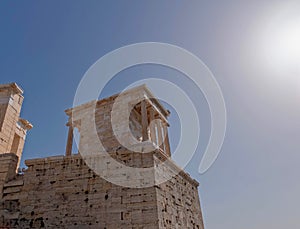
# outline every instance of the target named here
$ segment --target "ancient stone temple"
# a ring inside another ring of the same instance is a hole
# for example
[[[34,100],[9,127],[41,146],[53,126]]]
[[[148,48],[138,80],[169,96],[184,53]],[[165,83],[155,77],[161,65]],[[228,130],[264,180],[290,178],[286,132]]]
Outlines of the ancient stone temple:
[[[21,173],[17,171],[22,153],[26,132],[33,126],[27,121],[19,117],[23,99],[21,88],[14,83],[0,86],[0,228],[93,228],[108,229],[131,228],[192,228],[203,229],[203,222],[198,193],[198,183],[172,162],[168,136],[168,119],[169,113],[144,85],[126,91],[98,101],[94,101],[66,110],[66,114],[69,118],[67,124],[69,128],[65,155],[26,160],[24,164],[28,167]]]

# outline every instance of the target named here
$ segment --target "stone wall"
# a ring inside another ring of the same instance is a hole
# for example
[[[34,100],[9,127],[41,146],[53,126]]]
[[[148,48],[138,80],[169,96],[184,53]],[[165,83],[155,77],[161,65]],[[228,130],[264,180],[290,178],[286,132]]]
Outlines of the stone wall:
[[[2,197],[2,193],[3,187],[5,184],[7,182],[15,178],[16,174],[16,170],[18,161],[18,157],[15,154],[11,153],[6,153],[8,154],[0,154],[0,198]]]
[[[181,174],[166,183],[151,187],[143,188],[129,188],[116,185],[109,182],[95,174],[85,163],[79,154],[68,157],[63,156],[29,160],[25,161],[28,167],[23,176],[19,175],[5,185],[3,198],[0,207],[1,218],[0,219],[0,226],[11,228],[100,228],[104,229],[127,228],[202,228],[200,208],[197,191],[197,182]]]
[[[159,223],[159,228],[166,228],[170,229],[177,228],[187,228],[204,229],[203,222],[199,199],[197,186],[193,180],[191,183],[190,179],[186,179],[182,174],[175,176],[166,182],[162,183],[157,190],[157,196]]]

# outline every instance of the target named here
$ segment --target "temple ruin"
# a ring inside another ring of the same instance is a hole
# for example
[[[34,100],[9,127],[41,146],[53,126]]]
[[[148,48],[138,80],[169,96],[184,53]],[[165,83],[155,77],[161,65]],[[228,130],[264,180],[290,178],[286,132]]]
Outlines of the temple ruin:
[[[168,132],[168,117],[170,113],[154,96],[148,88],[144,85],[133,88],[121,93],[104,99],[83,104],[66,110],[68,131],[65,155],[54,156],[45,158],[29,159],[25,161],[27,168],[20,174],[18,169],[27,131],[32,128],[30,122],[20,117],[23,98],[23,91],[16,83],[0,85],[0,228],[90,228],[105,229],[134,228],[138,229],[185,228],[204,229],[198,191],[199,183],[178,167],[172,160]],[[75,140],[74,129],[78,133],[76,141],[78,152],[73,152]]]

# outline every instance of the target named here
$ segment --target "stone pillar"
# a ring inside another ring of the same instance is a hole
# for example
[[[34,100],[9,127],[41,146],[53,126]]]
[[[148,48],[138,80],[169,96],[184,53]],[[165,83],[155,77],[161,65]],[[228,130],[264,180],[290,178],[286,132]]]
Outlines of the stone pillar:
[[[157,142],[156,135],[155,122],[153,122],[151,126],[150,124],[150,137],[152,142],[155,143]],[[149,113],[150,111],[150,123],[155,120],[154,114],[154,110],[151,106]]]
[[[73,126],[71,125],[70,124],[68,132],[68,136],[66,148],[66,152],[65,155],[67,156],[71,156],[72,152],[73,140]]]
[[[19,160],[17,167],[18,169],[20,164],[20,159],[21,159],[27,133],[27,131],[31,129],[33,127],[31,123],[26,120],[19,118],[19,120],[17,123],[13,140],[10,151],[11,153],[15,153],[18,156]]]
[[[163,149],[162,150],[164,149],[163,144],[163,137],[162,130],[162,126],[161,122],[163,121],[159,120],[156,122],[157,131],[158,135],[157,138],[158,142],[157,140],[159,148]]]
[[[19,120],[21,108],[23,100],[23,90],[14,83],[10,84],[0,85],[0,153],[9,153],[11,149],[17,127],[17,123]]]
[[[147,132],[148,124],[147,109],[146,105],[147,107],[146,101],[142,100],[144,101],[141,101],[141,111],[142,127],[142,137],[143,141],[147,141],[148,139],[148,130]]]
[[[15,82],[10,84],[0,85],[0,154],[12,153],[16,154],[19,160],[21,159],[23,149],[27,132],[29,130],[32,128],[32,124],[24,119],[20,118],[20,114],[23,101],[23,91]],[[17,165],[19,165],[19,161],[18,161]]]
[[[171,156],[170,146],[168,134],[167,124],[165,123],[163,123],[164,138],[166,139],[164,139],[165,153],[169,156]]]

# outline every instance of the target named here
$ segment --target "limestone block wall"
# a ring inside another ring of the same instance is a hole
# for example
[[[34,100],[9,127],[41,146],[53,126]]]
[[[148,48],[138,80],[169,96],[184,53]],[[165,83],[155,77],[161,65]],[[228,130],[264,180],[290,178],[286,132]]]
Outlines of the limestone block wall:
[[[99,139],[102,143],[107,152],[115,149],[119,147],[121,145],[120,144],[116,138],[112,128],[111,121],[111,112],[113,107],[114,101],[114,99],[104,99],[106,100],[101,100],[97,102],[96,110],[95,115],[95,121],[97,129],[97,132]],[[142,135],[138,132],[138,124],[135,123],[131,121],[133,130],[134,131],[136,136]],[[81,137],[87,136],[86,132],[82,131],[81,131]]]
[[[154,187],[139,189],[126,188],[112,184],[98,176],[87,166],[79,155],[75,155],[70,157],[56,157],[41,159],[30,160],[26,162],[28,168],[23,177],[23,186],[17,197],[17,204],[14,204],[14,209],[5,209],[13,213],[0,221],[0,226],[5,226],[19,228],[108,228],[158,228],[156,192]],[[7,190],[2,200],[6,207],[15,202],[15,194],[13,190]]]
[[[17,228],[95,228],[99,229],[132,228],[203,228],[197,189],[198,184],[182,171],[171,180],[159,185],[143,188],[132,188],[119,186],[107,181],[96,174],[87,166],[80,155],[74,155],[67,157],[62,156],[39,159],[26,160],[28,168],[22,176],[18,176],[4,184],[3,197],[0,204],[0,227]],[[123,152],[117,157],[126,164],[136,164],[139,159],[137,154],[128,153]],[[144,167],[150,166],[147,164],[159,159],[152,154],[147,154],[146,158],[140,157],[139,166]]]
[[[0,154],[0,198],[2,197],[3,189],[3,185],[4,187],[5,183],[15,178],[16,174],[16,170],[18,162],[18,158],[15,154],[11,153],[6,153],[8,154]]]
[[[111,113],[115,102],[116,96],[112,96],[112,97],[98,101],[96,104],[96,109],[94,113],[95,117],[95,123],[97,130],[97,134],[103,145],[106,150],[110,151],[120,146],[120,142],[116,139],[116,135],[113,131],[111,121],[112,118]],[[129,127],[132,135],[140,142],[142,134],[142,129],[141,122],[140,118],[136,112],[132,111],[129,117]],[[83,131],[80,131],[82,137],[86,137],[87,133]],[[129,137],[124,133],[124,141],[128,141]],[[90,131],[92,130],[86,127],[82,127]]]
[[[171,229],[176,228],[187,228],[204,229],[199,197],[198,190],[199,183],[178,167],[172,160],[164,159],[165,154],[155,154],[154,157],[155,175],[155,179],[158,184],[157,196],[159,223],[159,227]]]
[[[192,183],[188,180],[179,175],[164,183],[160,185],[160,187],[157,191],[157,196],[159,223],[159,228],[166,228],[170,229],[177,228],[189,228],[202,229],[204,228],[202,216],[199,199],[197,186]]]

